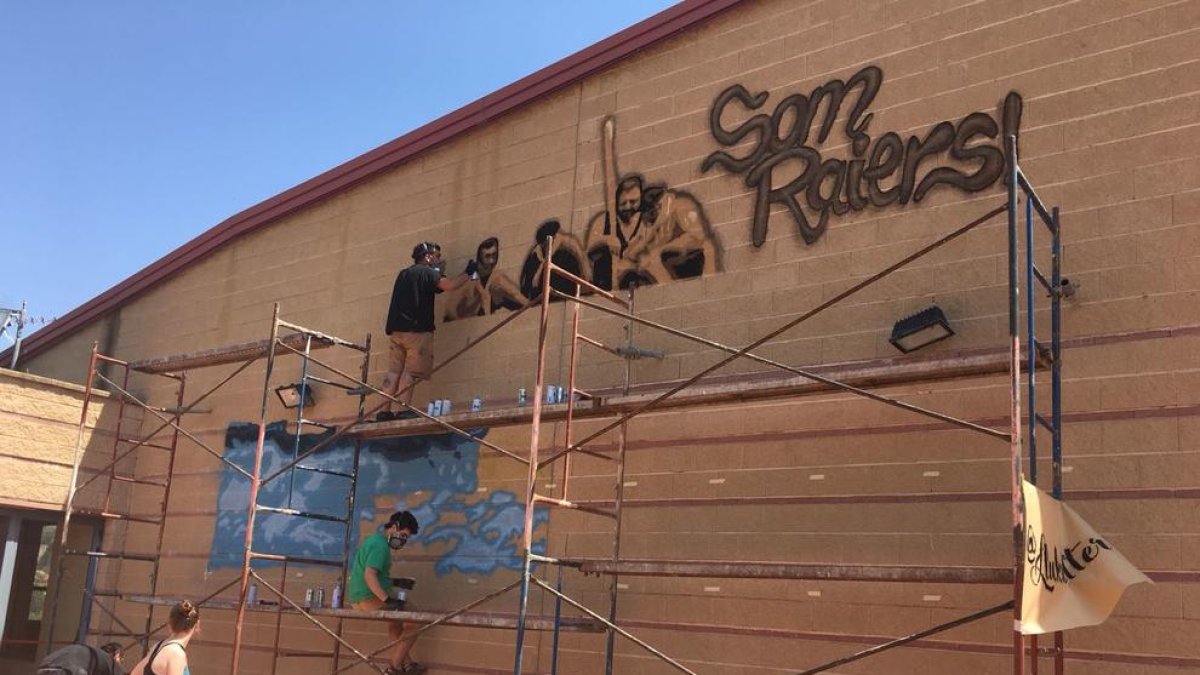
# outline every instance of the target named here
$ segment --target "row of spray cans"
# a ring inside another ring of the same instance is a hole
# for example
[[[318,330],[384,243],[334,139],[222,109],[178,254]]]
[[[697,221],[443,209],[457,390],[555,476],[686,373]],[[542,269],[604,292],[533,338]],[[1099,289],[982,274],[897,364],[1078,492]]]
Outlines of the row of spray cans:
[[[453,405],[451,399],[434,399],[427,404],[427,415],[434,417],[447,415],[451,413]],[[548,404],[562,403],[566,401],[567,394],[563,386],[556,385],[547,385],[545,389],[544,402]],[[522,408],[528,404],[528,392],[524,387],[517,390],[517,405]],[[471,412],[478,412],[482,410],[483,404],[481,397],[477,396],[471,400],[470,408]]]
[[[553,404],[566,402],[567,393],[563,386],[556,385],[545,385],[544,402],[548,404]],[[528,395],[526,389],[522,388],[517,391],[517,405],[522,408],[528,404]]]
[[[311,588],[306,589],[305,600],[303,606],[307,609],[319,609],[325,607],[325,590],[323,587]],[[334,586],[331,596],[331,601],[328,608],[339,609],[342,607],[342,591],[340,583]]]
[[[435,417],[451,414],[452,409],[452,401],[449,399],[437,399],[429,402],[427,406],[427,415]],[[470,408],[471,412],[477,412],[481,410],[483,403],[481,397],[477,396],[471,401]]]
[[[316,609],[323,608],[325,604],[325,589],[321,587],[316,588],[308,587],[305,592],[303,607],[307,609]],[[333,609],[340,609],[342,605],[342,591],[340,583],[334,586],[329,607]],[[247,592],[246,601],[248,605],[258,605],[258,584],[252,581]]]

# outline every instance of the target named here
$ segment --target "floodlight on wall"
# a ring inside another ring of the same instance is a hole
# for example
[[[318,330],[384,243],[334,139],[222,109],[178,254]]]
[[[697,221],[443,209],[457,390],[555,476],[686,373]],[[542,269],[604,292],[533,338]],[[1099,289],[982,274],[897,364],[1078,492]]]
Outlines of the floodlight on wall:
[[[901,319],[894,324],[889,342],[903,353],[908,353],[955,335],[954,331],[950,326],[941,308],[935,304],[916,313]]]
[[[285,408],[291,409],[299,407],[303,403],[304,407],[312,407],[315,403],[311,387],[303,383],[294,383],[277,387],[275,391]]]

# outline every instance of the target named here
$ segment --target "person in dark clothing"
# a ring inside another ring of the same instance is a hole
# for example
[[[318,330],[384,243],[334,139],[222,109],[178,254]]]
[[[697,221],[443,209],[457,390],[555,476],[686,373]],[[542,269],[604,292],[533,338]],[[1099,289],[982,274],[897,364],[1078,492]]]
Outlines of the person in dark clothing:
[[[82,644],[76,644],[65,647],[46,656],[35,671],[37,675],[126,675],[122,667],[122,655],[121,646],[114,641],[98,647]]]
[[[423,242],[414,247],[412,254],[413,264],[399,273],[394,284],[385,330],[390,337],[389,366],[382,385],[383,391],[407,406],[411,403],[415,382],[429,378],[433,365],[434,301],[436,293],[458,289],[477,273],[477,262],[473,259],[468,263],[464,273],[453,279],[444,277],[444,265],[439,244]],[[377,414],[377,421],[385,421],[397,418],[394,401],[389,401],[388,406]],[[410,410],[400,416],[415,416]]]

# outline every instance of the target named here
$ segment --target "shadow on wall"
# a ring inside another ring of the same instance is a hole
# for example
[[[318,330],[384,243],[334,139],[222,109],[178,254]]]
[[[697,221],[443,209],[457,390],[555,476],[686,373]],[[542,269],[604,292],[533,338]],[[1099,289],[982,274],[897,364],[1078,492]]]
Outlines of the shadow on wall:
[[[489,574],[498,569],[520,570],[522,561],[519,547],[525,508],[515,493],[504,491],[477,492],[479,445],[455,435],[443,434],[366,441],[362,444],[350,549],[357,547],[361,522],[373,523],[400,508],[414,512],[422,527],[414,543],[446,542],[450,548],[435,561],[435,573]],[[337,560],[343,555],[343,526],[339,523],[273,513],[258,513],[255,528],[255,551]],[[262,486],[260,504],[344,518],[350,481],[338,475],[297,470]],[[215,524],[208,566],[210,570],[242,565],[250,481],[226,465],[220,476]],[[224,457],[247,471],[252,469],[258,426],[251,423],[233,423],[227,428]],[[294,456],[296,439],[281,421],[268,425],[264,448],[263,475],[269,475]],[[353,461],[353,441],[339,442],[305,460],[301,465],[348,474]],[[328,434],[302,434],[299,450],[302,454]],[[548,512],[539,508],[535,514],[535,527],[548,521]],[[534,552],[545,553],[545,537],[534,539]],[[470,432],[482,438],[487,430]]]

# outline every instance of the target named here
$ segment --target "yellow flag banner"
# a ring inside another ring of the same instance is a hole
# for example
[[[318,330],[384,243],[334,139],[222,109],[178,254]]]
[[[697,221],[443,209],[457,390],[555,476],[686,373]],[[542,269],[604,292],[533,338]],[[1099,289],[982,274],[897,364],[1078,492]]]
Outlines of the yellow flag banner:
[[[1107,619],[1127,586],[1151,581],[1069,507],[1038,489],[1027,481],[1023,481],[1026,517],[1024,575],[1020,629],[1023,634],[1039,634],[1099,624]]]

